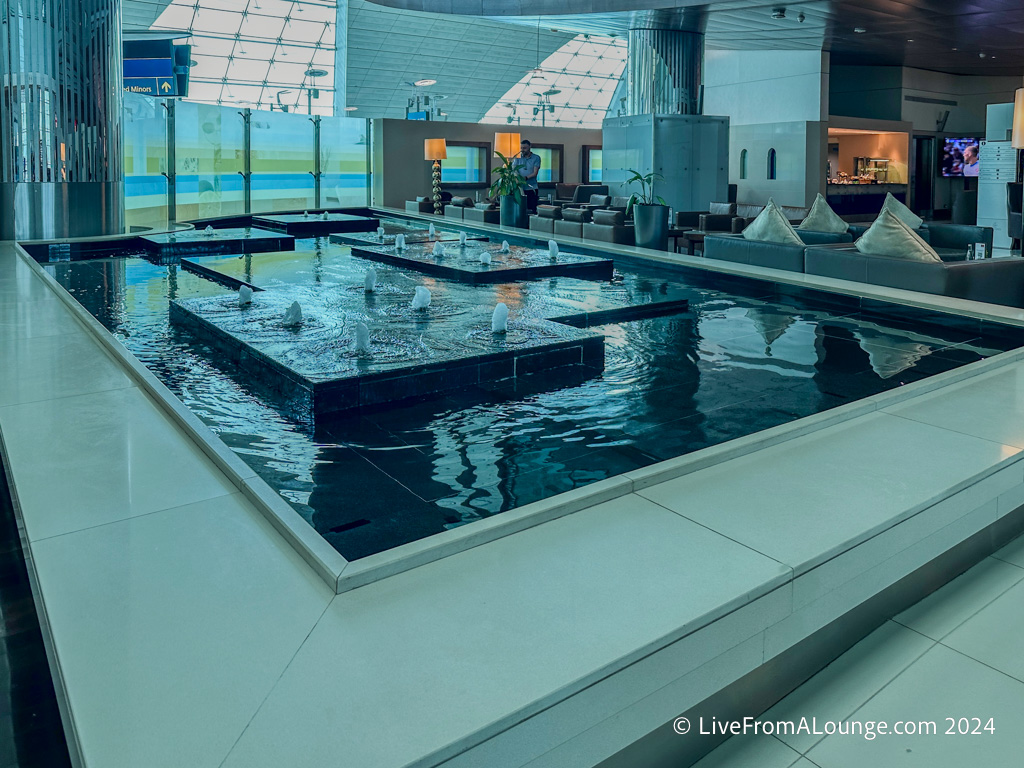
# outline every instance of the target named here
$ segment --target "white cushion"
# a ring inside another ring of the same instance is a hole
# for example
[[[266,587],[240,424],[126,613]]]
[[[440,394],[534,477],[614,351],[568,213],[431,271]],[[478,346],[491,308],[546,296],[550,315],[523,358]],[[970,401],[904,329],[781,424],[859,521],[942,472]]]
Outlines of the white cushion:
[[[742,235],[745,239],[766,242],[795,245],[805,245],[798,234],[775,203],[773,199],[769,199],[768,203],[758,216],[743,230]]]
[[[837,215],[830,206],[822,194],[818,193],[806,217],[797,229],[830,233],[844,233],[848,231],[849,224]]]
[[[912,212],[909,208],[894,197],[891,193],[887,193],[882,208],[883,211],[888,211],[893,214],[909,227],[912,231],[920,228],[923,223],[923,219]]]
[[[857,250],[864,254],[881,256],[933,263],[941,263],[941,259],[930,245],[923,240],[917,233],[895,215],[884,208],[869,229],[854,243]]]

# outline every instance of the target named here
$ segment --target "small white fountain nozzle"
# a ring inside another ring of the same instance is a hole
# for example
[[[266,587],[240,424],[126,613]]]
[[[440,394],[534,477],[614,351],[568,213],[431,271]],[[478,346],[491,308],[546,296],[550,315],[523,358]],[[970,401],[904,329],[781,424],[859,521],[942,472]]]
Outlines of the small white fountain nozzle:
[[[510,253],[510,246],[507,240],[503,240],[500,251],[502,253]]]
[[[238,303],[239,307],[248,305],[252,303],[253,290],[249,286],[243,285],[239,287],[238,294]]]
[[[492,314],[491,327],[492,333],[502,334],[507,333],[507,326],[509,311],[507,306],[504,302],[500,302],[496,305]]]
[[[429,289],[423,286],[417,286],[415,292],[411,306],[413,310],[425,310],[430,306],[431,300],[431,293]]]
[[[292,327],[300,325],[302,323],[303,319],[301,307],[298,301],[294,301],[285,313],[282,324],[287,327]]]
[[[364,282],[364,289],[366,293],[373,293],[375,290],[377,282],[377,274],[375,269],[371,268],[365,273]]]
[[[446,252],[445,251],[444,247],[440,241],[434,243],[432,251],[432,255],[437,256],[444,256]]]
[[[366,353],[370,351],[370,337],[368,328],[362,321],[356,324],[355,333],[355,343],[354,341],[355,350],[360,353]]]
[[[556,260],[559,254],[559,249],[558,245],[556,241],[552,239],[548,241],[549,254],[551,259]]]

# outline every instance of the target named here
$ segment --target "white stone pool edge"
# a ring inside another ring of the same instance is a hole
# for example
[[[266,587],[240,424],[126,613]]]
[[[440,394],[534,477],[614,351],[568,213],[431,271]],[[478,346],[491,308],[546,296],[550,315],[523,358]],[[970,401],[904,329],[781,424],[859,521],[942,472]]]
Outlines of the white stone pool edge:
[[[649,487],[853,419],[1024,359],[1024,348],[1007,352],[893,390],[582,487],[351,562],[333,548],[270,486],[261,478],[86,310],[34,259],[17,245],[19,255],[89,331],[97,342],[127,370],[132,378],[258,510],[336,593],[341,593]],[[797,281],[802,287],[835,290],[836,284],[847,294],[927,308],[944,308],[978,318],[1024,326],[1024,311],[960,301],[961,308],[931,303],[919,293],[884,289],[852,291],[848,282],[825,279]],[[657,262],[698,267],[748,277],[790,282],[794,273],[729,264],[720,265],[705,259],[610,245],[609,253],[645,258]],[[571,243],[584,243],[573,238],[564,238]]]

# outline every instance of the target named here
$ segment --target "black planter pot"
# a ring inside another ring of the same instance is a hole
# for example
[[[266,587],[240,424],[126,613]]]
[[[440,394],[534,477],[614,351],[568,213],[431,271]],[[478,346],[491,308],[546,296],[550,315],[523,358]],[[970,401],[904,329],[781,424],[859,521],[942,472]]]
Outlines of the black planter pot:
[[[528,224],[527,219],[527,211],[525,197],[521,203],[517,203],[512,195],[505,195],[500,197],[500,225],[506,227],[513,227],[526,228]]]
[[[652,205],[634,204],[633,209],[634,225],[636,246],[656,250],[668,250],[668,205]]]

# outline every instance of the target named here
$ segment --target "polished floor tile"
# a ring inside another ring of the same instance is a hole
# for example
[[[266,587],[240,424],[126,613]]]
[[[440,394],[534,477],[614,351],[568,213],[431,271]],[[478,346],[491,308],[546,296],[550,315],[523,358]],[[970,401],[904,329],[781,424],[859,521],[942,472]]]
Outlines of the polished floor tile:
[[[935,735],[886,735],[871,739],[855,735],[834,735],[826,737],[807,753],[806,758],[822,768],[862,768],[869,766],[917,766],[932,768],[962,768],[966,766],[1018,766],[1024,747],[1024,731],[1015,726],[1024,718],[1024,684],[960,653],[936,644],[851,716],[851,720],[863,722],[929,722],[935,724]],[[994,733],[946,735],[950,723],[946,718],[969,718],[969,731],[994,719]]]
[[[30,301],[4,302],[0,304],[0,336],[16,332],[20,338],[29,339],[80,332],[84,327],[76,320],[67,306],[55,296],[53,298]]]
[[[943,644],[1019,680],[1024,681],[1024,654],[1021,653],[1024,635],[1024,584],[1018,583],[997,597],[943,638]]]
[[[46,594],[52,630],[87,765],[108,768],[180,768],[217,768],[333,597],[331,589],[240,495],[232,495],[37,542],[34,547],[41,590]]]
[[[186,440],[165,414],[139,389],[131,388],[0,408],[0,422],[12,467],[18,479],[18,494],[28,513],[26,523],[30,539],[36,540],[235,492],[233,487],[195,445]],[[53,483],[53,472],[60,471],[63,482]],[[75,430],[66,429],[69,423],[75,423]]]
[[[934,640],[940,640],[981,610],[1004,592],[1024,579],[1024,569],[994,558],[988,558],[894,618],[895,621]]]
[[[724,743],[695,764],[692,768],[789,768],[802,758],[800,754],[775,737],[758,734],[759,735],[738,735],[731,737]]]
[[[933,642],[917,633],[892,622],[887,622],[762,715],[764,720],[800,722],[802,718],[816,718],[819,723],[842,720],[848,717],[931,647]],[[781,734],[777,737],[802,755],[823,737],[812,733],[801,732]]]

